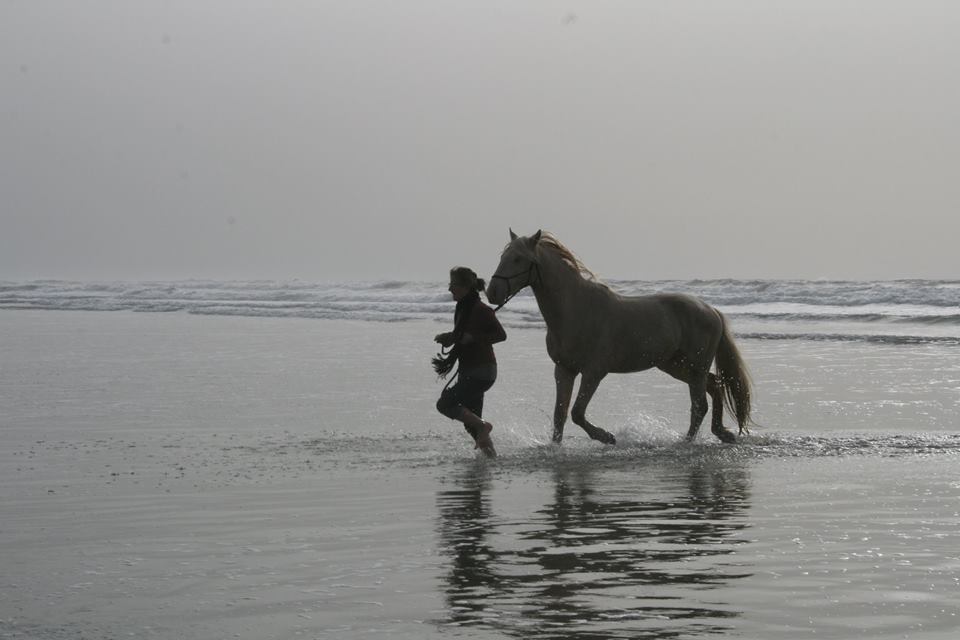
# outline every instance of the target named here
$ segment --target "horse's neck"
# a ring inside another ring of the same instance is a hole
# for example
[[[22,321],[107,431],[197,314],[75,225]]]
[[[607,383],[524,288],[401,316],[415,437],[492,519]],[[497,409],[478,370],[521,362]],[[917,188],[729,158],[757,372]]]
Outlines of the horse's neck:
[[[540,275],[538,283],[532,287],[540,310],[549,329],[558,330],[570,322],[571,314],[566,310],[578,307],[578,302],[586,293],[589,283],[572,268],[567,265],[558,257],[548,254],[541,258]]]

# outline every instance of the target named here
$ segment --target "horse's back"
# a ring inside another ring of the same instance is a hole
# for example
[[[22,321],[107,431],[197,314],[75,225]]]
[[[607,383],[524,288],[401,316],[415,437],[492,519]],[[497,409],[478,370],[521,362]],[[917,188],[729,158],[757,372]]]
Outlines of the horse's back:
[[[627,316],[632,316],[633,320],[641,323],[646,321],[658,325],[668,325],[672,328],[676,326],[701,330],[710,330],[722,325],[719,315],[713,307],[697,297],[680,293],[658,293],[644,296],[620,296],[620,302]]]
[[[706,352],[713,354],[722,337],[724,322],[720,313],[713,307],[701,299],[694,296],[683,294],[659,294],[662,304],[669,310],[672,318],[680,333],[680,340],[678,350],[689,357]]]

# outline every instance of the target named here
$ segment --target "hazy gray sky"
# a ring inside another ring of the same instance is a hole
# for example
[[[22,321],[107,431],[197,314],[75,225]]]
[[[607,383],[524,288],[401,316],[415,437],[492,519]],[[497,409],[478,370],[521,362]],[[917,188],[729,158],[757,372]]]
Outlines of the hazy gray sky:
[[[300,278],[314,280],[401,278],[443,279],[452,264],[466,264],[489,276],[512,227],[520,234],[551,229],[601,275],[612,278],[823,277],[851,278],[960,277],[960,3],[952,1],[655,1],[455,0],[244,2],[235,0],[99,1],[3,0],[0,17],[0,278]]]

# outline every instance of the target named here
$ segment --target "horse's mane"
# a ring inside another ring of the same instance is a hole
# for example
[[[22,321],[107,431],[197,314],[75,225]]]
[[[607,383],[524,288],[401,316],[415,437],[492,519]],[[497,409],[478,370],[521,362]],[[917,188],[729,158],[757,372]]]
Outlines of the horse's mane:
[[[593,272],[568,248],[562,243],[550,232],[543,232],[537,247],[550,251],[557,255],[565,264],[586,280],[605,286]]]

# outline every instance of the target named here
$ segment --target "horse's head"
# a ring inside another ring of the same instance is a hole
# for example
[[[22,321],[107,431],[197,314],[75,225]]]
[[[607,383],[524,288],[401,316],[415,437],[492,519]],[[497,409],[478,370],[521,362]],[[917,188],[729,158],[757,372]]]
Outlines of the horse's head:
[[[538,231],[530,237],[519,237],[510,229],[510,241],[502,253],[500,261],[495,273],[491,278],[486,292],[488,300],[494,304],[502,304],[525,287],[533,284],[538,276],[538,262],[535,249],[541,238],[542,232]]]

